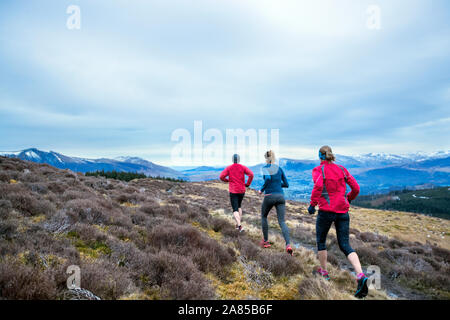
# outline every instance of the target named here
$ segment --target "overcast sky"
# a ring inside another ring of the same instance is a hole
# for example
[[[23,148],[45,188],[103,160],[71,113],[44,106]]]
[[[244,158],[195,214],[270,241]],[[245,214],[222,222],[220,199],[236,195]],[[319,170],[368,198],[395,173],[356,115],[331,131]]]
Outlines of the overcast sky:
[[[337,153],[352,154],[375,152],[402,153],[422,151],[450,150],[450,3],[446,0],[439,1],[389,0],[320,1],[272,0],[132,0],[82,0],[58,1],[2,0],[0,4],[0,151],[18,150],[30,147],[56,151],[73,156],[93,157],[140,156],[161,164],[170,164],[170,153],[175,143],[170,140],[172,132],[179,127],[192,131],[195,120],[202,120],[204,129],[215,128],[225,133],[225,129],[280,129],[280,156],[295,158],[312,158],[322,144],[330,144]],[[81,10],[81,29],[69,30],[66,25],[68,5],[77,5]],[[380,7],[381,29],[370,29],[367,25],[369,4]]]

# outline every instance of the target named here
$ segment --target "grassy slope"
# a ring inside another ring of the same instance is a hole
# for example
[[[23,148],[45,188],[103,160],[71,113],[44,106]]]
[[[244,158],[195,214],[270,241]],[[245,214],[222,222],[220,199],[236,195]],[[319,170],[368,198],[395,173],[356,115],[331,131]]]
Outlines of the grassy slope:
[[[448,265],[448,254],[445,250],[450,248],[449,232],[450,228],[450,221],[442,219],[404,212],[369,209],[352,207],[351,212],[351,244],[359,253],[363,266],[374,265],[380,265],[383,274],[384,289],[402,298],[420,298],[433,297],[450,298],[448,290],[436,290],[432,286],[440,287],[439,279],[435,282],[426,277],[422,280],[425,284],[411,279],[421,274],[426,274],[428,263],[435,264],[431,257],[435,254],[440,261],[444,255],[443,264]],[[306,204],[288,200],[286,219],[291,231],[292,240],[299,248],[297,254],[302,261],[307,261],[310,268],[317,266],[318,262],[313,253],[315,245],[314,233],[315,227],[315,216],[308,216]],[[243,207],[248,208],[245,212],[244,220],[248,225],[249,234],[255,242],[261,239],[259,212],[259,206],[262,199],[255,191],[251,190],[247,192]],[[331,273],[338,273],[341,277],[341,270],[352,269],[336,245],[334,227],[330,232],[329,247],[332,264],[330,265]],[[284,251],[283,242],[274,209],[268,218],[273,240],[278,251]],[[230,209],[215,209],[213,214],[232,220]],[[211,181],[209,187],[227,192],[227,185]],[[335,279],[337,283],[351,285],[346,289],[351,293],[353,283]],[[377,297],[385,296],[386,292],[377,292]],[[409,273],[409,278],[400,274]],[[391,281],[392,275],[396,276],[395,280]],[[423,251],[423,257],[417,254]],[[439,252],[439,248],[443,249],[444,253]],[[308,271],[305,277],[309,279]],[[393,254],[396,258],[390,259]]]
[[[256,245],[260,241],[259,218],[261,198],[253,191],[249,191],[244,201],[244,223],[247,230],[243,235],[235,232],[229,208],[227,185],[218,182],[198,183],[179,183],[149,179],[134,180],[129,183],[84,176],[46,166],[0,157],[0,298],[30,298],[60,299],[65,297],[65,268],[71,264],[79,264],[82,270],[82,286],[105,299],[193,299],[208,298],[231,299],[352,299],[355,283],[348,270],[348,265],[337,247],[332,229],[329,238],[331,283],[313,277],[312,271],[318,264],[314,251],[314,217],[305,214],[306,206],[289,200],[287,207],[287,220],[296,249],[293,258],[285,254],[275,214],[269,216],[273,246],[268,250],[262,250]],[[383,291],[371,290],[368,299],[389,299],[386,290],[405,298],[449,298],[449,258],[448,221],[405,213],[353,208],[351,241],[365,265],[374,264],[380,265],[383,276]]]

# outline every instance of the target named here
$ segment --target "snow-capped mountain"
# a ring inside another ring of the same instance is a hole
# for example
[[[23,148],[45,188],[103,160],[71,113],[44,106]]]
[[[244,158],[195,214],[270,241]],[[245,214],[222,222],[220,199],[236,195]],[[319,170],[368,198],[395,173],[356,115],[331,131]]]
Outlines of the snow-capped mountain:
[[[417,164],[417,162],[422,162],[430,160],[441,159],[450,157],[450,151],[440,151],[436,152],[430,153],[421,152],[405,154],[399,154],[401,155],[386,153],[372,153],[349,156],[337,155],[337,161],[344,165],[349,167],[370,168],[375,168],[387,166],[405,166]]]
[[[113,171],[111,170],[130,172],[137,172],[146,174],[148,176],[157,177],[155,176],[186,179],[185,175],[177,171],[167,167],[161,166],[143,159],[135,157],[121,157],[117,159],[108,159],[104,158],[98,159],[89,159],[74,157],[69,157],[53,151],[46,152],[33,148],[32,148],[21,151],[11,152],[0,152],[0,156],[4,156],[18,158],[24,160],[40,163],[46,163],[61,169],[68,169],[80,172],[90,172],[98,170]]]

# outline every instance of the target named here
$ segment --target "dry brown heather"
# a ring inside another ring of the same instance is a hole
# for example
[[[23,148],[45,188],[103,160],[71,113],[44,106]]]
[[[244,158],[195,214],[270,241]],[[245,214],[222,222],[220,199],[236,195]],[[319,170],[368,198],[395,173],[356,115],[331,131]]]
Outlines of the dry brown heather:
[[[0,157],[0,298],[13,299],[62,299],[68,297],[65,286],[67,266],[75,264],[81,267],[81,286],[103,299],[353,299],[355,282],[345,258],[339,250],[332,229],[328,240],[331,281],[327,282],[314,276],[311,272],[318,264],[314,251],[314,230],[315,216],[308,215],[304,204],[288,201],[287,219],[295,249],[293,258],[284,252],[284,246],[274,212],[269,216],[272,248],[263,250],[258,245],[261,238],[259,214],[262,198],[254,191],[249,191],[243,203],[245,233],[237,233],[232,221],[226,184],[217,182],[197,183],[178,183],[161,180],[145,179],[126,182],[90,177],[45,165]],[[450,279],[449,222],[416,214],[352,208],[351,243],[358,253],[364,265],[379,265],[382,273],[382,290],[371,290],[367,299],[390,299],[396,296],[408,299],[424,298],[450,299]]]

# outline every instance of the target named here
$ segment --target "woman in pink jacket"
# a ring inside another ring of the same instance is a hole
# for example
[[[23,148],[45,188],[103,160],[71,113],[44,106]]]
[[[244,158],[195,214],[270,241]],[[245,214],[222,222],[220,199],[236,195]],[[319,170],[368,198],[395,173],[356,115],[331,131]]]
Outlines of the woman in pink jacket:
[[[350,221],[349,212],[350,202],[356,198],[359,193],[359,186],[354,177],[344,167],[334,163],[335,157],[329,146],[323,146],[319,151],[320,165],[313,169],[312,176],[313,176],[314,186],[311,196],[311,201],[308,210],[310,214],[315,214],[315,206],[319,205],[319,211],[316,223],[316,238],[318,250],[318,256],[321,266],[317,272],[326,279],[329,279],[326,269],[327,263],[327,254],[326,241],[327,235],[332,224],[334,222],[336,230],[337,241],[340,249],[346,256],[352,265],[357,275],[358,286],[355,296],[359,298],[365,297],[368,293],[367,278],[363,272],[361,266],[358,256],[349,244],[349,225]],[[347,183],[352,190],[346,196],[346,191]]]

